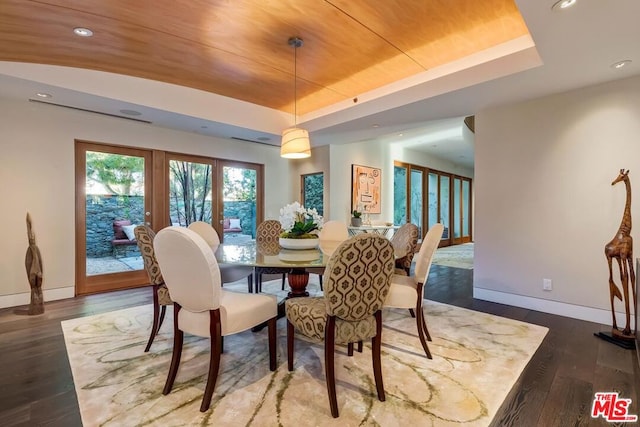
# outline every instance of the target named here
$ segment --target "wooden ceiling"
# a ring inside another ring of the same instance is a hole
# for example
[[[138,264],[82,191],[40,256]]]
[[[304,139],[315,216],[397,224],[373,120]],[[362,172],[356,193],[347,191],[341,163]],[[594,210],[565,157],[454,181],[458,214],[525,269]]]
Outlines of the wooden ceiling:
[[[288,112],[293,112],[294,92],[294,49],[286,43],[290,36],[300,36],[305,45],[297,50],[298,99],[297,112],[303,114],[358,96],[366,92],[527,34],[528,30],[513,0],[288,0],[2,0],[0,11],[0,60],[77,67],[128,75],[185,86]],[[93,30],[94,35],[88,38],[78,37],[72,31],[77,26]]]

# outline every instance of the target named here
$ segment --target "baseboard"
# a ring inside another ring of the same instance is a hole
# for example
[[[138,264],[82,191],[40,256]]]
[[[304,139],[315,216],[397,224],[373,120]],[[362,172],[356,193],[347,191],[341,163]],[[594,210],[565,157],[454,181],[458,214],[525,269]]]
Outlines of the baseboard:
[[[29,292],[17,294],[5,295],[0,296],[0,308],[16,307],[30,304],[31,293]],[[49,301],[71,298],[75,296],[75,288],[72,286],[63,288],[47,289],[43,290],[43,296],[45,303],[45,311],[46,309],[46,302]]]
[[[612,322],[611,311],[595,308],[542,299],[474,287],[473,294],[473,298],[509,305],[572,318],[588,321],[611,326]],[[624,312],[616,312],[618,326],[624,326]]]

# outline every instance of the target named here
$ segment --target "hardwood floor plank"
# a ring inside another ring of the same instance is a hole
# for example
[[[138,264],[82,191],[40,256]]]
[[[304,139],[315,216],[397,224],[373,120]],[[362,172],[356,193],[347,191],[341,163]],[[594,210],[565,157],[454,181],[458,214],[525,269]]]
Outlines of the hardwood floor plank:
[[[560,373],[555,377],[539,419],[537,425],[543,427],[587,426],[591,421],[590,413],[593,396],[593,385],[589,382],[582,381],[573,377],[565,376]]]

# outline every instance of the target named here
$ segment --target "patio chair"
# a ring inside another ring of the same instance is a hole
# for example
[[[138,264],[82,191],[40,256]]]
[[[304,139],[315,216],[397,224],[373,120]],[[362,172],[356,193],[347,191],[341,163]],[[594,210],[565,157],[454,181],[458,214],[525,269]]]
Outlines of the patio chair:
[[[381,345],[382,323],[381,310],[389,290],[391,277],[394,270],[394,250],[387,238],[374,234],[360,234],[340,244],[331,256],[327,264],[324,296],[291,298],[286,300],[288,370],[292,372],[294,363],[294,332],[300,333],[314,341],[324,341],[325,365],[325,374],[332,417],[337,418],[339,414],[336,395],[334,361],[335,344],[347,345],[351,355],[353,351],[353,343],[372,338],[372,361],[378,399],[383,402],[385,398],[381,367]]]
[[[156,258],[153,246],[155,233],[149,226],[143,225],[139,225],[134,228],[134,232],[136,241],[143,260],[145,269],[148,275],[153,292],[153,321],[149,338],[146,346],[143,352],[148,352],[163,322],[166,311],[166,306],[173,303],[165,283]]]

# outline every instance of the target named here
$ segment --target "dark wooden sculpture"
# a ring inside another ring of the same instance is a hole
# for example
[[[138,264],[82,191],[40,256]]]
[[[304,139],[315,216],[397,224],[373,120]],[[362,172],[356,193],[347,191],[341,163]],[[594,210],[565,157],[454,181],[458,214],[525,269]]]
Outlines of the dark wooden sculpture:
[[[633,241],[630,234],[632,226],[631,213],[631,188],[627,170],[621,169],[617,178],[612,182],[612,186],[620,182],[624,182],[626,189],[626,201],[621,223],[615,236],[605,247],[605,253],[609,270],[609,281],[610,299],[613,323],[612,335],[614,339],[628,340],[633,343],[634,335],[631,330],[630,325],[630,311],[629,288],[633,296],[634,308],[636,305],[637,296],[635,288],[635,276],[633,262]],[[616,297],[625,303],[625,327],[620,331],[617,326],[614,304],[614,297]],[[613,280],[612,261],[615,258],[618,263],[620,274],[622,293]]]
[[[25,260],[25,266],[31,289],[31,298],[29,307],[26,314],[32,315],[44,313],[44,305],[42,289],[43,275],[42,261],[39,249],[36,244],[35,239],[35,235],[32,230],[31,219],[29,213],[27,213],[26,221],[29,246],[26,253]]]

